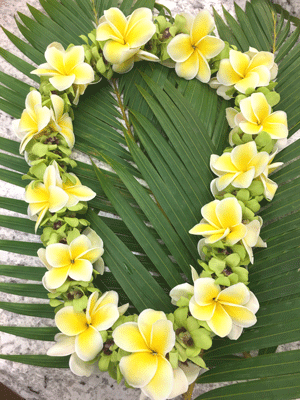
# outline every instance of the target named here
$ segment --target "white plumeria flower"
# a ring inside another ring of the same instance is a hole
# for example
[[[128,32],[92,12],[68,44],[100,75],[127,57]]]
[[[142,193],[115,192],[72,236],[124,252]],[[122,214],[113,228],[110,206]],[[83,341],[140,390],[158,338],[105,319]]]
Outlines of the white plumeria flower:
[[[96,31],[96,39],[99,41],[106,41],[103,49],[103,53],[106,60],[113,64],[113,71],[120,73],[124,73],[128,71],[133,67],[134,61],[138,61],[141,59],[146,59],[150,61],[158,61],[157,57],[145,51],[140,51],[142,47],[152,38],[156,31],[156,27],[152,20],[152,11],[148,8],[143,7],[135,10],[130,16],[126,18],[122,11],[114,7],[104,11],[104,15],[101,19]]]
[[[224,152],[221,156],[215,155],[211,155],[210,166],[214,173],[219,176],[215,181],[218,191],[222,191],[231,184],[233,186],[237,188],[247,188],[251,185],[252,181],[263,173],[270,160],[270,156],[266,151],[258,152],[255,141],[236,146],[231,152]]]
[[[51,95],[52,109],[52,120],[50,126],[53,130],[59,132],[63,136],[71,150],[73,148],[75,141],[75,137],[74,137],[72,120],[68,113],[64,113],[64,102],[62,98],[56,95]]]
[[[255,314],[249,309],[246,306],[250,299],[250,290],[242,283],[238,283],[223,290],[216,284],[214,279],[210,278],[199,278],[194,283],[194,294],[189,303],[189,309],[193,317],[201,321],[206,321],[211,330],[217,335],[221,337],[227,336],[232,330],[233,324],[243,328],[253,326],[256,322]]]
[[[211,75],[211,71],[207,60],[208,60],[218,55],[223,49],[225,45],[221,39],[209,35],[215,28],[214,20],[210,13],[206,10],[201,10],[195,18],[191,17],[191,16],[187,18],[187,29],[189,30],[189,34],[178,34],[168,43],[167,51],[171,59],[176,62],[175,67],[177,75],[186,79],[189,80],[196,78],[205,83],[209,82]]]
[[[93,360],[103,348],[103,341],[100,332],[110,329],[119,317],[118,304],[118,294],[114,291],[110,291],[105,293],[99,298],[98,292],[93,292],[89,298],[86,310],[86,312],[76,312],[72,306],[64,307],[57,312],[55,316],[55,322],[59,330],[65,335],[69,337],[68,346],[66,351],[71,352],[75,343],[75,352],[78,357],[85,362]],[[53,355],[54,351],[59,352],[61,347],[63,352],[65,348],[59,344],[55,345],[51,355]]]
[[[249,291],[250,293],[250,297],[249,301],[243,306],[250,310],[253,314],[256,314],[259,309],[259,303],[256,297],[253,293],[254,292]],[[237,325],[233,322],[231,331],[229,333],[227,336],[229,339],[233,340],[237,340],[241,335],[243,331],[243,327]]]
[[[35,227],[35,231],[36,231],[48,210],[53,213],[58,211],[65,207],[69,199],[68,194],[59,186],[57,177],[57,173],[56,169],[53,164],[46,168],[43,178],[43,182],[32,181],[27,187],[25,193],[25,200],[28,204],[29,202],[28,211],[29,216],[32,220],[39,213],[36,223]]]
[[[273,198],[275,194],[278,187],[277,183],[273,181],[268,177],[270,173],[274,172],[277,168],[283,165],[283,163],[282,162],[272,163],[275,157],[278,152],[277,148],[272,155],[270,155],[269,163],[268,164],[263,172],[259,177],[264,186],[264,195],[267,200],[271,201]]]
[[[66,204],[66,207],[72,207],[78,204],[79,201],[88,201],[93,199],[97,195],[93,190],[86,186],[82,185],[78,177],[73,173],[69,173],[74,179],[75,183],[68,179],[64,182],[60,177],[59,168],[57,162],[55,161],[51,164],[55,167],[57,176],[57,185],[62,188],[69,198]]]
[[[216,89],[217,94],[222,97],[226,100],[229,100],[233,97],[228,95],[225,93],[233,88],[233,84],[232,86],[225,86],[219,83],[219,81],[214,77],[209,81],[209,85],[212,89]]]
[[[69,277],[77,281],[84,281],[88,282],[92,279],[93,265],[95,262],[95,269],[103,271],[104,267],[103,261],[101,257],[104,251],[103,246],[103,242],[95,232],[91,230],[87,235],[83,234],[74,239],[69,245],[60,243],[50,244],[44,249],[42,248],[38,250],[38,255],[41,260],[48,270],[45,274],[43,280],[44,286],[50,291],[59,288],[67,279]]]
[[[232,86],[241,93],[245,93],[248,88],[255,88],[269,85],[271,79],[275,78],[277,74],[277,67],[274,61],[274,54],[269,52],[258,52],[256,49],[250,48],[249,54],[234,50],[230,50],[229,55],[229,59],[221,59],[220,66],[216,78],[217,82],[229,90]]]
[[[75,105],[78,105],[80,96],[84,94],[86,89],[88,86],[88,84],[77,84],[79,85],[73,84],[74,91],[75,93],[75,97],[73,101],[74,106]],[[99,82],[98,80],[97,84]]]
[[[125,323],[117,327],[113,333],[113,339],[117,346],[126,351],[134,353],[128,356],[122,357],[119,365],[121,372],[129,385],[135,388],[141,388],[142,392],[153,400],[158,400],[167,399],[172,392],[174,385],[174,375],[172,367],[170,363],[166,358],[166,354],[172,350],[175,344],[175,334],[172,322],[167,320],[166,316],[163,312],[146,309],[139,315],[137,323],[131,322]]]
[[[228,245],[234,245],[244,237],[245,237],[247,230],[244,224],[242,224],[242,208],[235,197],[231,197],[220,200],[215,200],[202,207],[201,212],[203,219],[188,232],[197,235],[201,235],[205,237],[205,242],[208,244],[214,243],[220,240],[224,239]]]
[[[47,352],[47,356],[64,356],[71,355],[69,361],[69,365],[70,369],[75,375],[80,376],[90,377],[94,373],[98,372],[97,364],[97,360],[93,363],[84,361],[78,357],[75,351],[75,344],[76,336],[69,336],[59,333],[54,338],[56,342]]]
[[[240,128],[245,133],[255,135],[262,131],[269,133],[272,139],[285,139],[288,135],[287,116],[284,111],[276,111],[271,114],[271,108],[264,94],[262,93],[253,93],[251,96],[241,100],[240,105],[241,112],[236,114],[234,118],[234,124]]]
[[[53,42],[46,48],[45,56],[47,63],[41,65],[35,70],[30,73],[40,76],[46,76],[50,77],[49,82],[59,91],[63,91],[69,88],[74,84],[79,85],[83,85],[88,84],[94,81],[94,73],[93,69],[89,64],[84,62],[85,56],[83,46],[73,46],[65,50],[61,44],[57,42]]]
[[[199,374],[201,368],[191,362],[187,362],[187,365],[179,362],[179,367],[173,370],[174,380],[173,387],[172,391],[166,399],[173,399],[187,392],[189,385],[193,383],[197,378]],[[140,396],[140,400],[145,400],[149,398],[142,392]]]
[[[30,140],[41,133],[48,125],[50,121],[51,114],[50,109],[45,106],[42,106],[42,101],[41,94],[36,90],[32,90],[27,96],[25,102],[25,109],[22,113],[21,118],[12,122],[12,125],[15,133],[21,140],[20,149],[20,153],[23,153],[27,144],[28,144]]]
[[[267,244],[261,239],[259,235],[262,224],[262,220],[261,218],[258,220],[254,220],[246,224],[247,232],[246,236],[242,239],[242,242],[249,256],[251,264],[252,263],[253,265],[254,260],[252,247],[267,247]]]

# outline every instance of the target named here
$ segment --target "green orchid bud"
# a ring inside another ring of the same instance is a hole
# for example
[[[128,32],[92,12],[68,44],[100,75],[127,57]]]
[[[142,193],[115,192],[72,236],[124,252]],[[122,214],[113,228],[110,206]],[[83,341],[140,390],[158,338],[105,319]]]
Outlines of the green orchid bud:
[[[201,328],[192,332],[192,336],[195,346],[201,349],[207,350],[208,349],[212,346],[212,340],[208,331],[203,328]]]
[[[249,200],[250,196],[250,192],[246,189],[241,189],[238,191],[236,196],[238,200],[240,200],[244,202],[248,200]]]
[[[253,211],[252,211],[247,207],[246,206],[243,210],[243,220],[247,220],[252,221],[255,215],[254,215]]]
[[[216,258],[212,258],[209,262],[209,266],[211,270],[213,270],[216,274],[220,274],[226,266],[226,265],[225,261],[220,260]]]
[[[251,184],[248,189],[250,192],[252,197],[257,196],[259,196],[263,194],[264,192],[264,187],[262,182],[257,180],[253,180]]]
[[[246,202],[247,209],[248,208],[255,213],[259,211],[261,207],[258,201],[254,199],[252,199]]]
[[[248,270],[242,267],[233,267],[232,269],[234,273],[238,275],[239,282],[241,282],[245,284],[248,283],[248,277],[249,273]]]
[[[244,133],[242,136],[242,139],[243,143],[247,143],[253,141],[252,135]]]
[[[225,258],[226,265],[230,267],[232,269],[234,267],[238,266],[240,262],[240,257],[237,253],[233,253],[229,255]]]
[[[186,322],[188,314],[189,309],[187,308],[189,307],[179,307],[181,308],[177,308],[174,312],[174,316],[176,325],[180,326],[184,326]]]

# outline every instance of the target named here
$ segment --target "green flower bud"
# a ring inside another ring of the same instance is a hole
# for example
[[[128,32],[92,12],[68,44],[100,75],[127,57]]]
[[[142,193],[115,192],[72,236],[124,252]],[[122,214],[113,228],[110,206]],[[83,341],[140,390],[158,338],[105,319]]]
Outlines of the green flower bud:
[[[175,324],[179,326],[184,326],[187,319],[188,313],[188,307],[179,307],[181,308],[177,308],[174,312]]]
[[[189,305],[189,299],[185,297],[181,297],[177,302],[177,304],[176,302],[177,307],[185,307]]]
[[[242,137],[242,139],[243,143],[247,143],[253,141],[252,135],[244,133]]]
[[[280,94],[274,91],[266,94],[265,96],[270,106],[273,107],[278,104],[280,100]]]
[[[252,200],[246,202],[246,205],[249,209],[255,213],[259,211],[261,206],[260,205],[258,201],[254,199],[250,199]]]
[[[203,359],[199,356],[195,357],[193,357],[189,358],[193,363],[203,368],[207,369],[206,366],[206,365]]]
[[[255,90],[254,88],[247,88],[245,92],[246,96],[250,96]]]
[[[257,196],[259,196],[263,194],[264,192],[264,187],[262,182],[257,180],[253,180],[251,184],[248,189],[250,192],[252,197]]]
[[[100,74],[104,74],[106,71],[106,66],[104,62],[102,56],[97,62],[96,66],[97,70]]]
[[[178,360],[182,362],[184,362],[188,359],[187,358],[186,352],[184,347],[176,341],[175,343],[175,347],[178,353]]]
[[[238,200],[240,200],[244,202],[248,200],[249,200],[250,196],[250,194],[249,190],[245,189],[240,189],[237,193],[237,195],[236,196]]]
[[[248,270],[242,267],[233,267],[232,269],[234,273],[238,275],[239,281],[240,282],[244,283],[244,284],[248,283],[248,274],[249,274]]]
[[[233,273],[228,276],[228,277],[230,281],[230,285],[234,285],[234,284],[238,283],[239,279],[238,280],[238,275],[234,273]]]
[[[252,221],[255,215],[254,215],[253,211],[252,211],[247,207],[246,206],[243,210],[243,219],[246,220]]]
[[[271,81],[267,87],[270,91],[274,89],[278,84],[278,82]]]
[[[226,265],[225,261],[220,260],[216,258],[212,258],[209,262],[209,266],[216,274],[220,274],[226,266]]]
[[[210,334],[206,329],[202,328],[201,328],[192,332],[192,336],[194,343],[197,348],[200,348],[205,350],[209,349],[212,345],[212,340]]]
[[[262,131],[256,136],[255,141],[256,144],[258,148],[264,147],[265,146],[269,144],[272,140],[270,134],[264,131]]]
[[[256,92],[260,92],[264,94],[265,96],[269,95],[267,94],[270,93],[270,90],[266,87],[261,87],[257,89]]]
[[[241,260],[239,254],[235,253],[233,253],[229,255],[225,258],[226,265],[227,265],[232,269],[234,267],[238,266]]]
[[[169,361],[172,366],[173,369],[176,369],[178,366],[178,352],[174,349],[170,352],[169,353]]]
[[[235,104],[238,108],[240,104],[240,101],[246,98],[248,96],[242,95],[244,94],[239,94],[235,99]]]
[[[108,371],[109,366],[111,358],[111,356],[109,355],[101,355],[98,365],[100,371],[104,372]]]
[[[198,320],[191,316],[189,316],[186,321],[186,327],[189,332],[191,332],[198,329],[199,328],[199,324]]]
[[[230,286],[231,282],[230,284],[230,280],[229,278],[222,275],[218,277],[215,281],[216,284],[223,286]]]

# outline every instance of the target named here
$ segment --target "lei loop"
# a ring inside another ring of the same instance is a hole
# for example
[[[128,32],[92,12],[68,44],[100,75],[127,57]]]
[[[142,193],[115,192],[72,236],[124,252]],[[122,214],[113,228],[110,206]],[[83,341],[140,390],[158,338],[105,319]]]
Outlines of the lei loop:
[[[15,133],[21,140],[20,153],[24,153],[30,168],[26,178],[31,180],[25,193],[29,217],[36,220],[36,229],[43,227],[42,241],[45,247],[38,250],[39,258],[47,270],[42,282],[49,293],[50,305],[56,308],[55,322],[60,332],[55,338],[56,343],[48,350],[48,355],[59,356],[71,355],[69,364],[73,373],[80,376],[90,376],[95,370],[97,364],[101,371],[108,371],[119,382],[124,378],[129,386],[142,389],[141,399],[148,397],[154,400],[171,399],[187,391],[205,365],[202,354],[211,347],[214,336],[238,339],[244,328],[255,325],[259,302],[248,288],[248,264],[254,262],[253,247],[267,247],[260,237],[262,218],[257,215],[262,199],[272,200],[278,186],[268,175],[282,164],[273,162],[278,150],[285,144],[288,133],[286,112],[271,110],[281,99],[274,89],[278,69],[272,53],[249,48],[245,54],[214,36],[214,20],[208,11],[204,10],[194,17],[188,14],[177,15],[174,21],[161,16],[154,17],[149,8],[138,8],[127,18],[117,7],[106,10],[97,27],[89,36],[92,43],[84,36],[85,45],[64,47],[59,43],[50,43],[45,52],[46,62],[32,72],[42,78],[39,91],[34,89],[27,95],[25,107],[20,119],[14,122]],[[202,221],[190,229],[189,234],[202,236],[198,244],[200,273],[192,266],[193,284],[183,282],[170,291],[171,302],[177,309],[168,315],[158,310],[146,309],[138,315],[125,315],[130,304],[119,306],[119,294],[114,291],[102,293],[93,284],[94,276],[105,273],[103,254],[105,245],[84,217],[89,202],[97,193],[82,184],[76,175],[68,170],[76,166],[76,162],[70,158],[75,141],[73,130],[73,105],[77,105],[88,85],[99,82],[102,78],[111,79],[114,73],[125,73],[131,70],[135,63],[143,60],[160,63],[175,69],[177,75],[188,80],[197,79],[215,89],[219,95],[235,104],[226,110],[227,122],[232,129],[229,135],[229,145],[221,155],[211,154],[210,167],[216,177],[211,183],[211,191],[215,199],[201,208]]]

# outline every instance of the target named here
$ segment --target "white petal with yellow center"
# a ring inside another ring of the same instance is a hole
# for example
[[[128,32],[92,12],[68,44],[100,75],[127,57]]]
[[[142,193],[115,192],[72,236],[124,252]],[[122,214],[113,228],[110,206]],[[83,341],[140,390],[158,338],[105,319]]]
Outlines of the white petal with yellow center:
[[[136,22],[135,22],[133,26],[128,26],[129,29],[127,30],[125,38],[126,42],[127,43],[128,43],[131,48],[135,48],[140,47],[146,44],[156,32],[156,28],[152,20],[150,20],[146,18],[143,18]]]
[[[55,186],[50,186],[49,189],[49,211],[53,213],[54,213],[62,209],[66,205],[68,200],[68,196],[65,192],[64,190],[59,187]]]
[[[221,304],[217,303],[216,304],[216,308],[214,313],[212,317],[207,323],[214,333],[221,337],[223,337],[227,336],[230,332],[232,328],[232,320]]]
[[[195,78],[199,70],[199,54],[198,52],[194,50],[190,57],[185,61],[181,62],[177,62],[175,66],[175,70],[178,76],[190,80]]]
[[[156,311],[151,309],[147,309],[143,311],[139,314],[138,321],[138,325],[139,329],[145,340],[148,346],[149,344],[150,346],[152,331],[152,327],[155,322],[162,319],[166,320],[167,319],[165,313],[161,311]]]
[[[234,70],[231,64],[229,59],[222,59],[220,63],[219,69],[217,73],[217,78],[218,82],[226,86],[234,85],[236,83],[241,79],[240,75]]]
[[[172,299],[172,304],[176,305],[177,301],[180,300],[181,297],[189,298],[190,295],[194,295],[194,287],[191,285],[187,283],[182,284],[178,285],[171,290],[169,294]]]
[[[80,376],[90,377],[95,371],[96,374],[97,370],[96,364],[91,364],[80,359],[76,354],[77,353],[73,353],[70,358],[69,363],[70,370],[75,374],[75,375]]]
[[[223,49],[225,45],[223,41],[220,39],[213,36],[204,36],[196,45],[196,46],[199,51],[206,59],[210,59],[218,55]]]
[[[191,39],[189,35],[187,34],[179,34],[174,37],[170,42],[167,47],[167,51],[170,57],[176,62],[183,62],[187,60],[192,54],[194,50],[191,43]]]
[[[59,91],[63,91],[71,87],[75,80],[75,74],[73,74],[69,76],[61,75],[56,75],[50,78],[49,80],[52,85]]]
[[[76,259],[71,265],[69,272],[69,274],[70,278],[76,281],[83,281],[88,282],[90,281],[92,277],[93,267],[90,261],[83,259]]]
[[[194,19],[191,31],[191,35],[193,43],[194,44],[195,44],[200,41],[203,37],[207,36],[208,34],[212,32],[215,26],[213,17],[211,15],[208,10],[203,10],[198,13]]]
[[[154,355],[150,352],[138,352],[132,354],[128,356],[122,357],[119,365],[122,374],[124,375],[125,379],[130,386],[137,388],[142,388],[146,386],[153,378],[156,373],[158,365],[158,356]]]
[[[203,306],[198,305],[196,301],[194,296],[193,296],[190,301],[189,305],[189,309],[193,317],[201,321],[206,321],[211,320],[211,319],[214,314],[216,306],[216,302],[213,302],[209,305]]]
[[[257,120],[259,124],[263,122],[269,115],[271,111],[271,108],[266,99],[266,98],[263,93],[253,93],[251,96],[251,106]]]
[[[74,336],[70,337],[63,334],[57,334],[55,337],[56,343],[49,350],[48,348],[47,355],[50,356],[66,356],[71,354],[75,352],[75,338]]]
[[[172,322],[167,320],[159,320],[154,323],[152,327],[152,331],[150,345],[151,350],[159,354],[164,356],[172,350],[175,344],[175,334]]]
[[[69,274],[70,268],[70,266],[64,266],[66,267],[52,268],[51,270],[47,271],[45,275],[44,276],[43,281],[46,288],[50,291],[58,288],[65,283],[66,280]]]
[[[231,286],[225,289],[220,292],[217,298],[218,301],[228,303],[239,305],[243,305],[247,303],[250,299],[250,292],[246,285],[242,283],[238,283],[236,284]]]
[[[65,267],[63,266],[68,266],[71,264],[71,260],[69,250],[69,246],[65,244],[59,243],[54,243],[56,244],[51,244],[46,247],[46,254],[45,252],[47,262],[54,268]]]
[[[150,350],[141,334],[137,323],[131,322],[127,322],[117,327],[113,332],[113,337],[114,341],[117,345],[119,347],[126,351],[131,352],[136,352],[147,351],[149,352]]]
[[[204,83],[208,83],[211,77],[211,71],[208,63],[205,57],[201,54],[199,50],[197,50],[199,58],[198,64],[199,62],[199,67],[198,72],[196,78],[200,80],[200,81]]]
[[[127,22],[126,18],[120,9],[115,7],[113,7],[109,9],[104,11],[104,15],[106,20],[109,24],[109,25],[115,29],[119,32],[121,36],[124,36],[126,27],[127,26]]]
[[[205,205],[201,208],[201,213],[204,219],[217,229],[223,228],[220,226],[220,222],[218,219],[216,215],[216,208],[219,203],[219,200],[215,200]]]
[[[168,399],[173,399],[173,398],[181,395],[182,394],[187,392],[189,385],[187,378],[184,372],[181,368],[177,367],[179,368],[174,369],[173,372],[173,387],[171,392],[168,396]]]
[[[113,64],[119,64],[124,62],[130,58],[140,50],[138,49],[130,49],[129,45],[127,44],[121,44],[117,42],[113,41],[107,41],[103,49],[103,52],[106,59]]]
[[[78,65],[72,69],[72,74],[76,75],[75,76],[74,84],[81,84],[79,85],[91,83],[95,78],[95,76],[94,72],[92,68],[89,64],[85,63],[81,63],[83,64]]]
[[[85,54],[84,56],[84,48],[81,46],[72,46],[74,47],[70,47],[66,52],[65,50],[64,59],[64,70],[67,76],[68,75],[73,73],[73,69],[80,64],[84,63]]]
[[[119,317],[118,307],[116,305],[112,304],[106,304],[98,308],[96,312],[92,312],[91,317],[91,323],[96,329],[100,331],[109,329],[116,322]]]
[[[75,345],[75,350],[78,357],[84,361],[89,361],[93,360],[102,349],[103,347],[103,342],[101,334],[92,326],[90,326],[84,331],[76,336]]]
[[[242,93],[245,93],[247,89],[251,88],[255,88],[258,86],[260,78],[259,74],[255,72],[249,72],[246,76],[246,77],[241,80],[234,85],[235,89]]]
[[[250,310],[245,307],[237,305],[228,304],[222,303],[222,305],[225,310],[232,320],[234,324],[244,328],[253,326],[257,321],[256,317]]]
[[[247,233],[247,229],[246,226],[241,223],[242,224],[235,225],[235,226],[230,228],[230,232],[226,237],[226,243],[230,246],[232,246],[238,242],[245,237]]]
[[[261,66],[266,66],[270,71],[274,64],[274,54],[269,52],[265,52],[261,51],[254,55],[253,58],[252,58],[248,68],[249,70],[253,70],[255,68]]]
[[[213,299],[217,298],[218,295],[220,291],[220,286],[216,284],[214,279],[210,278],[198,278],[194,283],[195,299],[199,306],[205,306],[213,303]]]
[[[258,122],[257,118],[253,110],[252,104],[251,97],[247,97],[247,98],[241,100],[240,102],[240,106],[241,112],[245,119],[249,122],[254,123],[252,124],[257,124]]]
[[[216,213],[217,217],[220,222],[221,226],[224,228],[229,228],[241,223],[242,219],[242,211],[241,207],[236,198],[232,197],[233,198],[226,198],[219,202],[216,207]]]
[[[45,57],[48,64],[55,70],[61,74],[65,74],[64,63],[64,59],[63,55],[64,53],[64,49],[59,43],[55,42],[48,46],[45,53]]]
[[[57,312],[55,316],[55,322],[59,330],[63,333],[68,336],[72,336],[77,335],[83,332],[87,329],[86,317],[83,312],[76,312],[72,306],[64,307]]]
[[[172,367],[170,363],[163,357],[157,357],[158,359],[157,369],[155,374],[152,380],[147,385],[142,388],[143,393],[144,393],[152,399],[155,400],[165,400],[170,394],[172,390],[174,381],[174,376]]]
[[[231,49],[229,53],[229,60],[231,65],[234,70],[240,77],[240,78],[244,78],[246,74],[246,71],[248,67],[250,61],[250,57],[248,55],[235,50]]]
[[[117,306],[118,305],[119,297],[117,292],[115,291],[107,291],[98,299],[95,305],[95,309],[92,311],[97,311],[98,308],[103,306],[107,304],[112,304]]]

